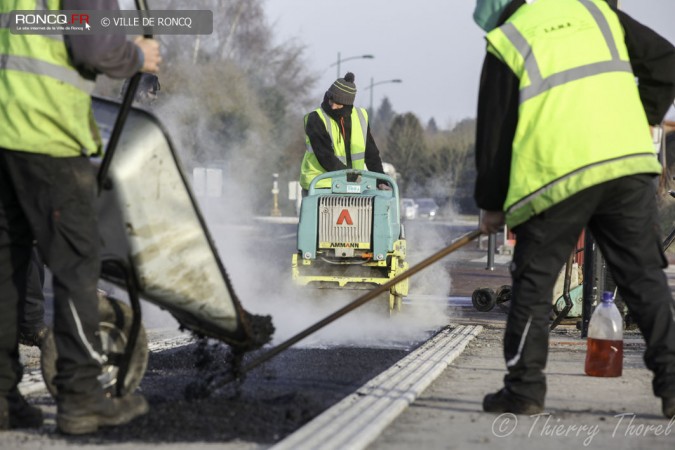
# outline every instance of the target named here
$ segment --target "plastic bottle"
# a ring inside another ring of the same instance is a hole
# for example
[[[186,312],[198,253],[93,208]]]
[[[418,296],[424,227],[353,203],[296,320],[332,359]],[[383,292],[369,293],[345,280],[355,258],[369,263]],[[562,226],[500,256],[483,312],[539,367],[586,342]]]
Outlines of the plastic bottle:
[[[590,376],[603,377],[617,377],[622,375],[623,349],[623,319],[613,300],[613,292],[603,292],[602,301],[595,309],[590,319],[587,343],[587,352],[585,364],[585,373]]]

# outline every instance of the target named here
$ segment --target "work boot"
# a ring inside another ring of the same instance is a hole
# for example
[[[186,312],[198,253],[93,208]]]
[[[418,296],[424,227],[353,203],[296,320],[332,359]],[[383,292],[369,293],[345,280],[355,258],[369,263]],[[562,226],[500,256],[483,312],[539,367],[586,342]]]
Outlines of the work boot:
[[[57,428],[61,433],[73,435],[87,434],[97,431],[99,427],[121,425],[129,422],[135,418],[148,412],[149,407],[143,396],[139,394],[129,394],[123,397],[108,397],[102,392],[92,396],[83,396],[63,397],[58,400]]]
[[[19,332],[19,343],[23,345],[30,346],[41,347],[43,342],[49,331],[49,329],[46,324],[41,324],[39,327],[31,330],[24,330]]]
[[[489,394],[484,397],[483,404],[483,409],[485,412],[500,413],[509,413],[527,415],[532,415],[541,413],[544,409],[543,403],[540,404],[532,400],[512,393],[505,388],[502,389],[493,394]]]
[[[30,405],[21,394],[18,389],[15,389],[7,395],[7,399],[9,414],[9,428],[39,428],[43,422],[43,414],[40,408]]]
[[[671,419],[675,417],[675,397],[662,397],[662,409],[663,413],[666,418]]]

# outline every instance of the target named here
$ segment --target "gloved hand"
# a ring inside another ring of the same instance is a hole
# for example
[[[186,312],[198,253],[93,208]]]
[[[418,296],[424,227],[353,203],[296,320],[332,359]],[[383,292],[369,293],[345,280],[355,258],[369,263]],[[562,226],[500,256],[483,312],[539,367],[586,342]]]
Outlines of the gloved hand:
[[[382,182],[380,183],[378,183],[377,188],[380,190],[391,191],[392,189],[392,187],[386,183]]]
[[[480,221],[480,230],[485,234],[496,233],[501,230],[505,223],[505,215],[503,211],[494,211],[482,210]]]

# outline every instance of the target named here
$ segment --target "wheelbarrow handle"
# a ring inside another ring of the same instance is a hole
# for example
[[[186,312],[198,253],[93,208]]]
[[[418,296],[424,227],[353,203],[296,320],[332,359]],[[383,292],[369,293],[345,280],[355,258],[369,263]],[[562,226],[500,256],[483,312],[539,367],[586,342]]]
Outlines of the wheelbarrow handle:
[[[108,171],[114,154],[133,102],[142,76],[142,72],[138,72],[131,77],[126,91],[107,144],[97,177],[99,194],[106,186]],[[136,6],[139,11],[148,11],[147,0],[136,0]],[[152,38],[152,34],[145,27],[144,32],[144,38]]]

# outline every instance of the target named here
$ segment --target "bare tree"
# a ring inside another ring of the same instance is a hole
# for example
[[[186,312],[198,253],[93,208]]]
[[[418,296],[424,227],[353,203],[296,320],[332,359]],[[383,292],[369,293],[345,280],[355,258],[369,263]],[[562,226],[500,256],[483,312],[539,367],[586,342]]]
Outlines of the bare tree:
[[[424,184],[424,175],[422,169],[426,158],[427,148],[423,129],[417,117],[411,113],[395,116],[391,124],[387,140],[387,158],[396,168],[408,189]]]
[[[157,9],[201,9],[213,11],[213,34],[200,36],[166,35],[156,37],[161,41],[164,63],[160,74],[161,90],[153,109],[167,126],[187,168],[197,165],[216,165],[227,168],[232,179],[251,190],[256,203],[263,205],[269,199],[269,186],[265,183],[276,172],[291,172],[287,166],[300,166],[303,133],[302,116],[312,100],[309,95],[317,77],[305,68],[304,47],[293,42],[275,44],[272,29],[266,20],[263,0],[168,0],[150,5]],[[107,92],[115,92],[115,87],[105,86]]]

